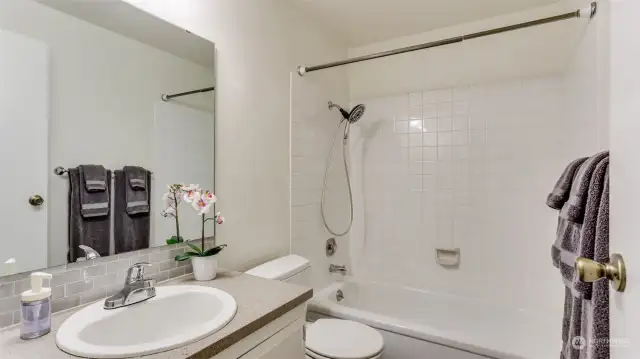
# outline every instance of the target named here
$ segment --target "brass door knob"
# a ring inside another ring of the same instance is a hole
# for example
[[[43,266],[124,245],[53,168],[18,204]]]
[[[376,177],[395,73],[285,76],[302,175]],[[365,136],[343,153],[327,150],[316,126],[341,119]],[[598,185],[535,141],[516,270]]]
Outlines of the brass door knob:
[[[42,196],[36,194],[36,195],[31,196],[28,201],[30,205],[35,206],[39,206],[43,204],[44,202],[44,200]]]
[[[601,263],[585,258],[577,258],[575,264],[575,268],[579,281],[590,283],[602,278],[607,278],[611,283],[613,289],[620,292],[624,292],[626,285],[626,267],[623,258],[620,254],[611,254],[609,263]]]

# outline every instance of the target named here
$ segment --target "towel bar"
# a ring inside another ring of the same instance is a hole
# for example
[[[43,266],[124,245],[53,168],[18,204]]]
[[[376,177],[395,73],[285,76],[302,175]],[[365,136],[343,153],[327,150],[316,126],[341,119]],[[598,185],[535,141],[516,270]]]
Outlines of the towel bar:
[[[61,166],[58,166],[54,168],[54,174],[61,176],[67,173],[68,173],[69,170]],[[154,173],[150,171],[151,175],[152,174]]]

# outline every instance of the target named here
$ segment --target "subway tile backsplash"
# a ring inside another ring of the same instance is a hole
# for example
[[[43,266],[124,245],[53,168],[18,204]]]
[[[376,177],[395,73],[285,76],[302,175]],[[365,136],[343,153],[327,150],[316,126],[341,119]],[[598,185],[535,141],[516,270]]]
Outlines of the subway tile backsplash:
[[[160,282],[192,273],[191,261],[177,262],[172,259],[177,255],[185,252],[187,245],[183,243],[147,249],[80,262],[40,270],[54,275],[51,281],[52,293],[52,312],[57,312],[103,299],[114,294],[122,289],[127,270],[133,264],[141,262],[148,262],[153,265],[145,271],[146,276]],[[0,278],[0,329],[20,322],[20,294],[30,288],[29,272]],[[210,237],[207,241],[207,246],[211,246],[214,240]]]

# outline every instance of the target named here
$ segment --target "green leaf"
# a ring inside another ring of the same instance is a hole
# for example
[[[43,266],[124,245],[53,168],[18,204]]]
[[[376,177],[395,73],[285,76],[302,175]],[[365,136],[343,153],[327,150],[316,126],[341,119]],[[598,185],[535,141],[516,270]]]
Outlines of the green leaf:
[[[183,237],[177,237],[175,235],[166,240],[167,245],[168,244],[173,244],[182,243],[184,241]]]
[[[186,252],[186,253],[179,255],[174,258],[177,261],[183,261],[187,260],[192,257],[199,257],[200,255],[199,253],[191,252]]]
[[[194,245],[187,241],[188,242],[185,242],[188,246],[202,256],[203,252],[199,247]]]
[[[217,254],[224,249],[228,245],[224,244],[209,249],[202,254],[202,256],[213,256]]]

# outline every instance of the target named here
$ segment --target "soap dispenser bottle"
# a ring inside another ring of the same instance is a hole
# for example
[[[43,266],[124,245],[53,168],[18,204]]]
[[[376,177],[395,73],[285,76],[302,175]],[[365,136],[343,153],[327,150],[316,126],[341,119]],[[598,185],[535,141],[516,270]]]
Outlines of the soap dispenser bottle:
[[[16,274],[16,262],[15,258],[9,258],[4,264],[4,271],[3,275],[11,275]]]
[[[30,278],[31,282],[31,289],[22,293],[21,298],[21,323],[20,338],[24,340],[33,339],[40,337],[50,332],[51,328],[51,293],[50,282],[48,287],[43,287],[43,280],[47,279],[51,280],[52,276],[50,273],[36,272],[31,274]]]

